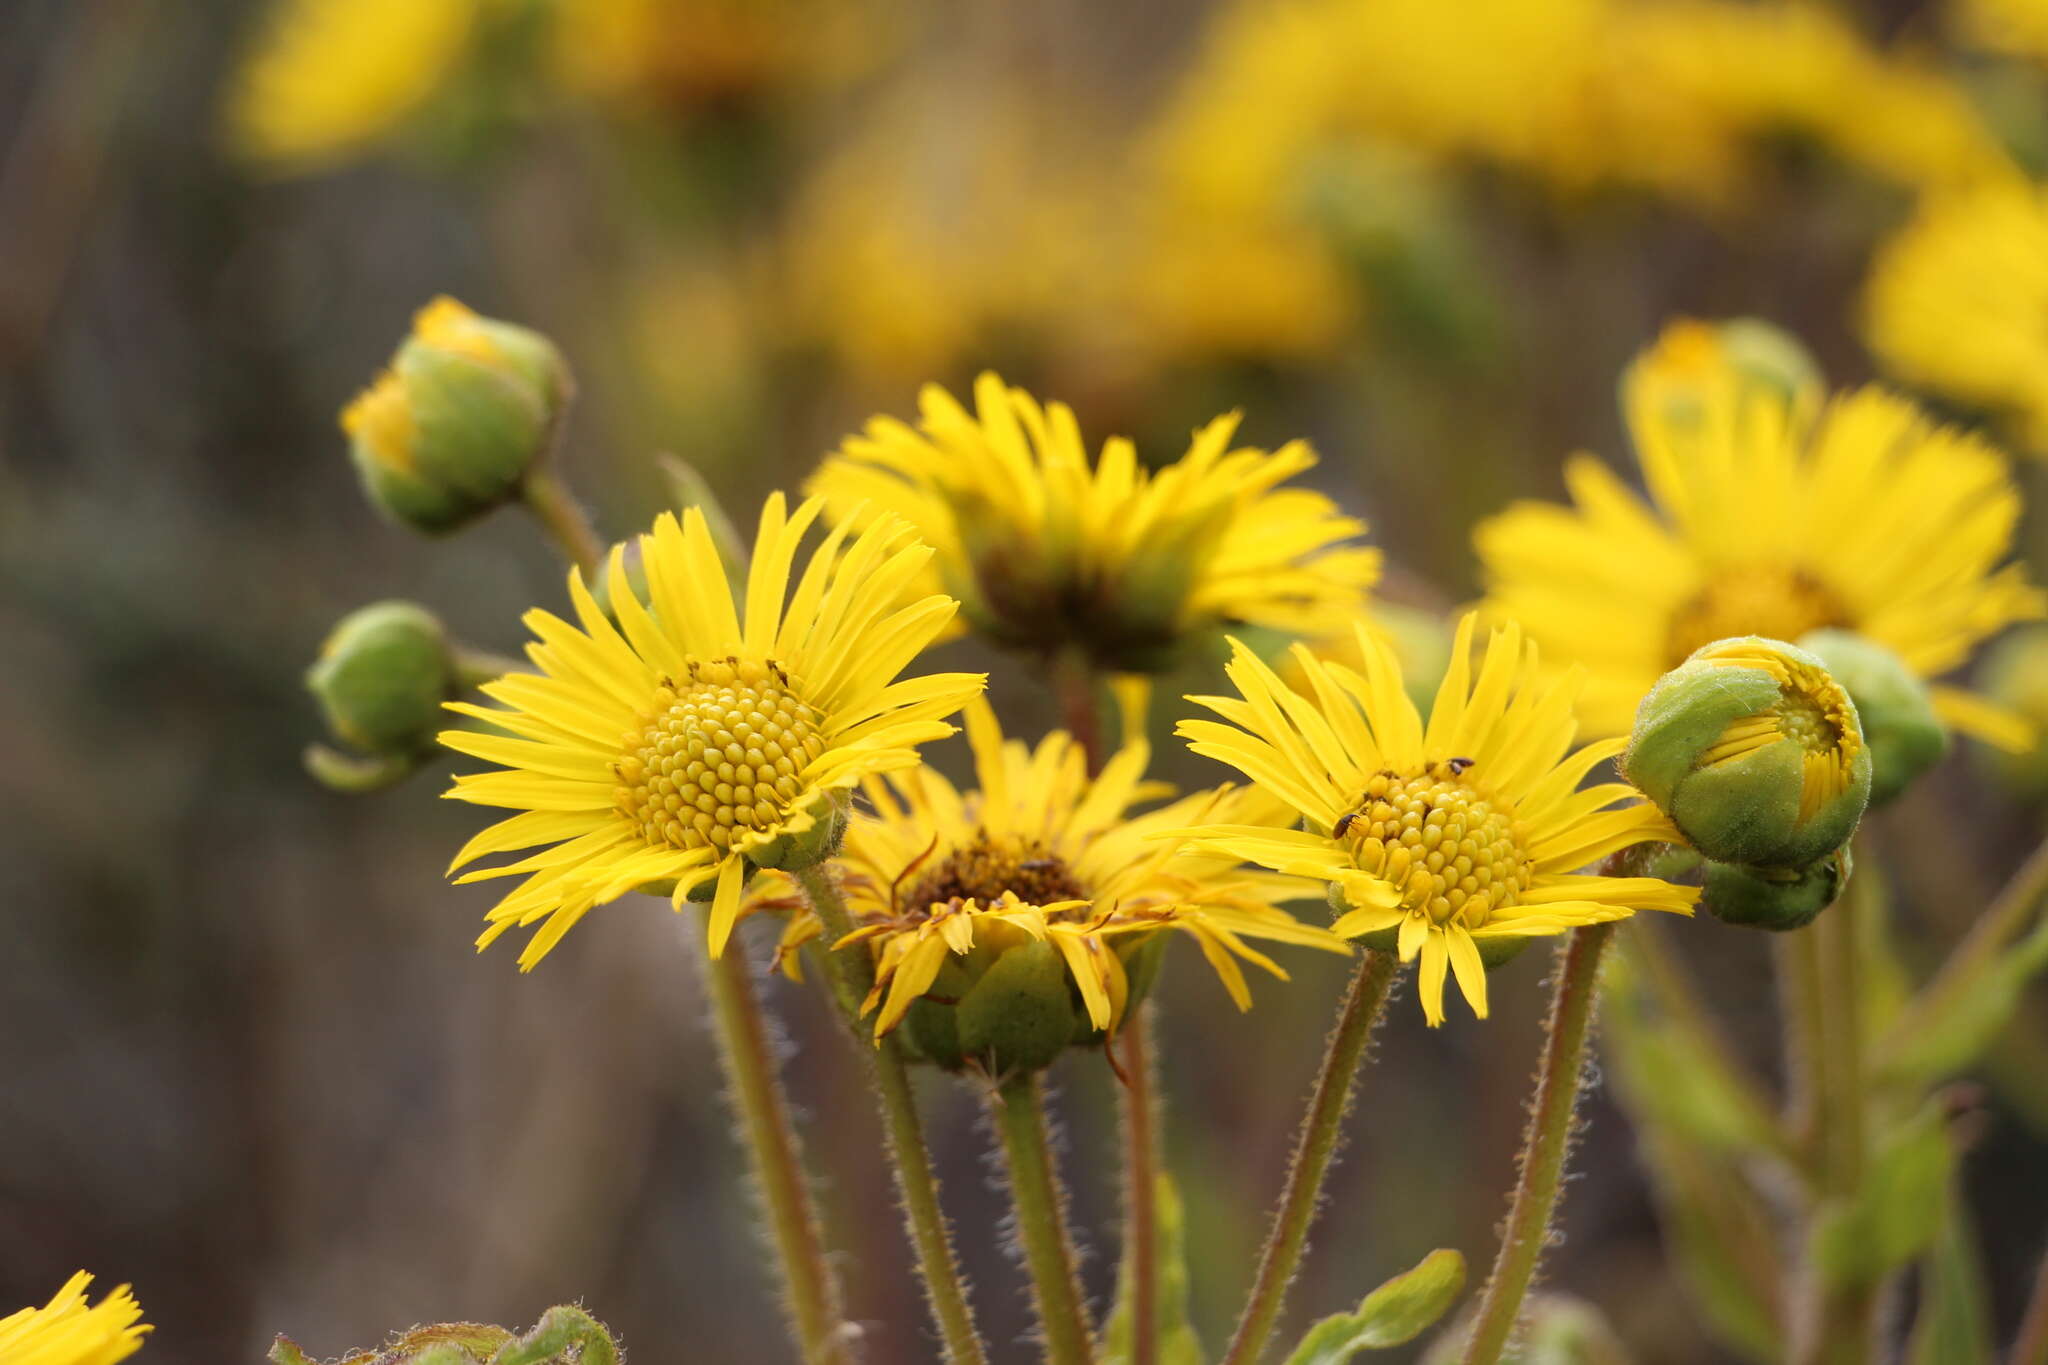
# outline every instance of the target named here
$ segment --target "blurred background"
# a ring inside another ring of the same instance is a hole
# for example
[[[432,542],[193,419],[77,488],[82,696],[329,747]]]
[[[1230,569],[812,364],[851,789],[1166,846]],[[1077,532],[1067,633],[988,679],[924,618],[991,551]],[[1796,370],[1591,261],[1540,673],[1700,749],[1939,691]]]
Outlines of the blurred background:
[[[521,610],[564,598],[557,562],[515,511],[436,544],[383,523],[361,498],[334,417],[436,292],[552,334],[581,383],[563,468],[611,535],[639,530],[662,503],[658,451],[694,461],[742,518],[876,412],[909,416],[923,381],[963,391],[981,368],[1073,404],[1092,440],[1123,432],[1165,462],[1200,421],[1240,406],[1252,444],[1308,437],[1324,458],[1311,480],[1371,522],[1392,600],[1439,612],[1474,595],[1470,525],[1518,497],[1560,495],[1562,457],[1583,448],[1629,463],[1612,393],[1621,365],[1673,314],[1765,316],[1804,337],[1839,384],[1878,373],[1858,323],[1871,256],[1927,196],[2037,162],[2048,141],[2048,24],[2033,0],[1792,6],[1724,0],[1331,0],[1002,5],[831,0],[10,0],[0,7],[0,812],[0,1309],[43,1299],[76,1267],[138,1287],[158,1365],[258,1359],[278,1331],[327,1356],[422,1320],[532,1321],[550,1303],[581,1298],[641,1360],[787,1360],[681,921],[651,898],[607,907],[530,977],[470,947],[492,891],[444,884],[445,862],[480,817],[438,799],[435,773],[367,799],[324,791],[299,766],[319,723],[300,676],[334,618],[375,597],[419,598],[479,647],[515,651]],[[1490,1260],[1536,1048],[1546,954],[1533,951],[1497,977],[1494,1020],[1427,1031],[1412,1005],[1392,1011],[1292,1314],[1334,1312],[1437,1245]],[[1172,1159],[1188,1203],[1196,1323],[1213,1346],[1234,1319],[1345,964],[1300,952],[1241,1018],[1204,970],[1169,972],[1161,1016]],[[933,1360],[867,1101],[819,998],[770,981],[852,1306],[878,1362]],[[1629,1123],[1597,1092],[1549,1286],[1599,1305],[1646,1365],[1735,1361],[1703,1331],[1659,1236]],[[1908,948],[1929,963],[2039,833],[2040,814],[1985,789],[1967,751],[1884,818]],[[2048,1221],[2048,999],[1985,1066],[1970,1179],[1998,1321],[2010,1331]],[[1003,1248],[972,1097],[932,1078],[930,1128],[982,1318],[1003,1360],[1027,1358],[1028,1301]],[[1114,1079],[1098,1057],[1074,1055],[1056,1071],[1091,1291],[1106,1296],[1115,1260]],[[1707,922],[1665,935],[1711,985],[1739,1048],[1773,1069],[1776,1033],[1764,946]],[[1052,721],[1030,670],[956,643],[948,662],[992,669],[999,708],[1026,734]],[[1169,777],[1200,784],[1220,774],[1164,745]]]

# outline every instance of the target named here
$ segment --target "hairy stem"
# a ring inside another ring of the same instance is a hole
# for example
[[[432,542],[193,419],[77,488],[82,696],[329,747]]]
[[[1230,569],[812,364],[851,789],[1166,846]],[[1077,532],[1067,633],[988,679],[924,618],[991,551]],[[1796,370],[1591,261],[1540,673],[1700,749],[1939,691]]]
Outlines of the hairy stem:
[[[557,476],[543,464],[529,471],[523,485],[524,502],[562,554],[580,569],[588,580],[595,576],[606,548],[587,513]]]
[[[1002,1083],[992,1096],[991,1116],[1001,1139],[1017,1232],[1023,1249],[1043,1337],[1047,1365],[1089,1365],[1093,1360],[1092,1334],[1076,1272],[1074,1254],[1066,1223],[1066,1193],[1059,1179],[1046,1125],[1040,1072],[1023,1072]]]
[[[956,1365],[984,1365],[985,1356],[956,1260],[906,1066],[899,1047],[892,1037],[872,1046],[863,1038],[856,1045],[868,1071],[885,1130],[894,1176],[930,1309],[944,1344],[946,1359]],[[825,931],[819,957],[849,1023],[860,1033],[860,1008],[873,983],[873,965],[864,944],[837,952],[830,946],[852,929],[852,921],[827,864],[819,864],[794,874]]]
[[[1222,1365],[1250,1365],[1259,1359],[1271,1335],[1307,1242],[1307,1236],[1319,1207],[1324,1180],[1340,1144],[1342,1124],[1351,1103],[1356,1077],[1370,1037],[1384,1009],[1399,960],[1394,954],[1365,949],[1330,1035],[1297,1138],[1287,1178],[1261,1255],[1253,1286]]]
[[[1158,1223],[1156,1203],[1159,1161],[1157,1123],[1156,1076],[1150,1039],[1149,1004],[1128,1013],[1121,1040],[1125,1081],[1120,1109],[1124,1152],[1125,1264],[1129,1274],[1133,1331],[1130,1365],[1158,1365]]]
[[[1508,1343],[1548,1241],[1573,1134],[1574,1113],[1583,1080],[1594,1013],[1599,965],[1617,926],[1612,921],[1576,928],[1558,950],[1546,1040],[1519,1159],[1520,1172],[1501,1246],[1484,1291],[1462,1365],[1496,1365]]]
[[[734,950],[709,960],[701,926],[686,920],[686,935],[703,955],[711,991],[721,1061],[761,1195],[783,1278],[784,1300],[794,1338],[807,1365],[852,1365],[854,1332],[844,1320],[839,1286],[828,1261],[799,1142],[744,953]]]

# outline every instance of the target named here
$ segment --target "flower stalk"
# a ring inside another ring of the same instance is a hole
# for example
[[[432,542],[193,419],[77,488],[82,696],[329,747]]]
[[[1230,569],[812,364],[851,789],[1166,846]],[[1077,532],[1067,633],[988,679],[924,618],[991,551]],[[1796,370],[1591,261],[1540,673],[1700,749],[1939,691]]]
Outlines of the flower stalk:
[[[1131,1290],[1132,1338],[1130,1365],[1157,1365],[1159,1279],[1157,1193],[1159,1162],[1157,1081],[1150,1035],[1151,1008],[1148,1003],[1129,1013],[1121,1037],[1123,1081],[1120,1110],[1124,1153],[1124,1186],[1125,1258]]]
[[[735,950],[711,960],[696,924],[688,923],[685,934],[703,957],[727,1088],[738,1117],[783,1276],[784,1303],[791,1332],[807,1365],[853,1365],[855,1331],[843,1316],[840,1288],[826,1255],[822,1233],[797,1136],[745,955]]]
[[[856,1049],[864,1060],[884,1125],[892,1168],[929,1305],[951,1365],[984,1365],[985,1353],[975,1326],[942,1208],[907,1069],[895,1038],[887,1036],[870,1046],[863,1035]],[[849,1023],[860,1033],[861,1006],[873,983],[873,967],[864,945],[845,952],[829,947],[853,929],[852,920],[828,864],[820,863],[793,873],[824,930],[823,946],[818,955]]]
[[[588,580],[594,580],[605,553],[605,546],[587,512],[559,478],[543,463],[529,472],[522,486],[522,496],[527,507],[562,554],[580,569]]]
[[[1091,1365],[1094,1358],[1092,1332],[1075,1268],[1075,1258],[1066,1220],[1066,1192],[1058,1176],[1044,1112],[1042,1072],[1019,1072],[999,1085],[991,1098],[991,1118],[1001,1140],[1017,1231],[1034,1292],[1047,1365]]]
[[[1252,1289],[1222,1365],[1251,1365],[1260,1358],[1270,1338],[1306,1245],[1308,1232],[1320,1205],[1323,1184],[1341,1141],[1342,1124],[1351,1104],[1357,1075],[1373,1031],[1384,1011],[1398,963],[1396,954],[1368,949],[1363,953],[1328,1041],[1297,1139],[1287,1178],[1259,1262]]]
[[[1549,1239],[1552,1218],[1560,1198],[1564,1167],[1572,1141],[1574,1114],[1586,1067],[1600,963],[1617,927],[1609,922],[1580,927],[1559,947],[1545,1044],[1520,1156],[1520,1173],[1499,1252],[1481,1299],[1462,1365],[1495,1365],[1507,1345]]]

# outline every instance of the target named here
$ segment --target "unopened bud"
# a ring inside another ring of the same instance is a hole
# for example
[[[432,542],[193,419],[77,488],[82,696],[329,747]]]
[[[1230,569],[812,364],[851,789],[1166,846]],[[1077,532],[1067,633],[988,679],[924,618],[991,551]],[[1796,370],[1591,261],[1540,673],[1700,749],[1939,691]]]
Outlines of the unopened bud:
[[[1811,922],[1838,897],[1852,870],[1849,850],[1846,846],[1804,869],[1754,868],[1722,863],[1706,863],[1702,906],[1725,923],[1778,931],[1798,929]]]
[[[1789,644],[1753,636],[1719,641],[1702,648],[1662,678],[1642,701],[1621,767],[1626,777],[1667,815],[1697,851],[1715,861],[1761,867],[1804,868],[1841,846],[1854,831],[1868,800],[1872,763],[1853,701],[1816,656]]]
[[[1890,801],[1945,755],[1951,742],[1948,731],[1934,711],[1926,685],[1895,654],[1863,636],[1831,628],[1807,634],[1799,643],[1819,658],[1854,701],[1872,761],[1871,807]]]
[[[431,749],[435,733],[447,720],[441,704],[455,695],[458,686],[456,666],[441,622],[424,608],[406,601],[386,601],[367,606],[348,615],[333,629],[305,678],[308,688],[318,701],[331,731],[338,738],[364,754],[405,756]]]
[[[390,365],[340,416],[353,458],[371,501],[393,518],[429,535],[451,531],[516,496],[530,469],[542,458],[571,390],[566,367],[551,341],[532,330],[480,316],[445,295],[418,312],[412,333],[396,352]]]
[[[1633,360],[1623,376],[1625,407],[1682,427],[1695,425],[1732,393],[1757,395],[1789,407],[1819,392],[1823,382],[1820,370],[1803,344],[1779,327],[1751,317],[1718,323],[1684,319],[1670,323],[1655,343]]]

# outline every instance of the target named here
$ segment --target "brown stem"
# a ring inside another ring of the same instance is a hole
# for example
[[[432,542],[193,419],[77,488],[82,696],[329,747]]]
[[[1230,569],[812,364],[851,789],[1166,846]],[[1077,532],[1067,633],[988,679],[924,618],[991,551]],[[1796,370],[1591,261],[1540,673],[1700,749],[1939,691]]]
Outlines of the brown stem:
[[[1065,651],[1053,660],[1052,669],[1064,726],[1081,746],[1091,775],[1100,772],[1105,758],[1100,712],[1097,702],[1097,675],[1085,656],[1077,651]]]

